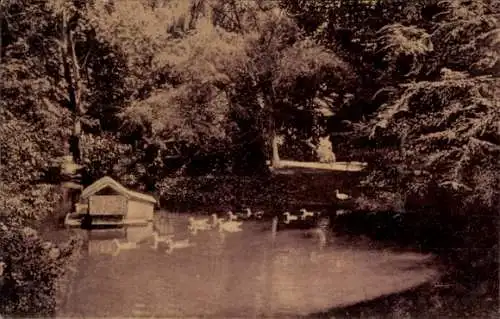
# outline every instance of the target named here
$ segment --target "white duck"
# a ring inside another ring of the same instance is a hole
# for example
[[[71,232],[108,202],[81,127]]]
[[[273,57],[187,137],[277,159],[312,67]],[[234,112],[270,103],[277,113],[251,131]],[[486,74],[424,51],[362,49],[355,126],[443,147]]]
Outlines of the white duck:
[[[290,212],[286,212],[282,214],[286,217],[285,218],[284,223],[286,224],[290,224],[291,221],[297,221],[299,218],[299,216],[292,215]]]
[[[317,215],[315,212],[308,211],[304,208],[303,208],[301,209],[300,210],[301,216],[299,217],[304,220],[308,218],[309,217],[313,218],[314,217]]]
[[[243,223],[244,222],[238,221],[229,221],[225,222],[219,223],[219,231],[222,232],[224,231],[233,233],[234,232],[238,232],[242,231],[241,227]]]
[[[193,235],[196,235],[199,229],[200,230],[206,230],[211,229],[211,225],[209,224],[209,220],[208,218],[200,219],[194,219],[193,217],[189,217],[188,222],[189,220],[189,224],[188,229]]]
[[[189,239],[185,239],[176,241],[175,242],[171,236],[167,241],[166,244],[168,245],[168,249],[165,251],[169,254],[170,254],[176,249],[188,248],[189,247],[195,246],[195,244],[189,242]]]
[[[344,209],[338,209],[340,210],[336,210],[336,216],[339,216],[344,215],[349,213],[349,211]]]
[[[233,211],[228,211],[227,214],[228,216],[228,220],[231,221],[236,221],[238,218],[239,217],[232,212]]]
[[[238,213],[236,214],[237,218],[246,219],[250,219],[252,216],[253,215],[251,210],[250,208],[246,208],[243,213]]]
[[[130,250],[135,249],[138,247],[137,243],[133,242],[128,242],[120,243],[120,241],[119,240],[115,238],[113,241],[117,247],[117,248],[113,254],[113,256],[117,256],[122,250]]]
[[[252,214],[254,215],[256,219],[262,219],[264,215],[264,212],[262,211],[258,211]]]
[[[336,198],[340,200],[346,200],[350,198],[350,196],[346,194],[341,193],[340,194],[338,189],[336,189],[335,192]]]
[[[159,232],[154,231],[153,234],[153,240],[154,240],[152,248],[156,250],[157,248],[158,250],[158,245],[160,242],[167,243],[171,236],[161,236],[157,233]]]

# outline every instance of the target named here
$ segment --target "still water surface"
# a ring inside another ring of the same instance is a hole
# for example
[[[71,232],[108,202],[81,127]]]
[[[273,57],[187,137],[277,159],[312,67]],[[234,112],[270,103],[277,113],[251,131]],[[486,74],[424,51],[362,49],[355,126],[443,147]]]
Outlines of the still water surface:
[[[187,230],[188,216],[161,213],[153,225],[145,227],[131,227],[125,230],[100,230],[90,232],[87,255],[81,263],[78,276],[73,285],[62,317],[161,317],[165,318],[194,317],[241,318],[269,316],[288,316],[305,315],[405,290],[423,283],[437,276],[437,270],[429,265],[432,256],[372,247],[358,244],[327,234],[327,242],[322,242],[316,234],[306,237],[303,230],[279,231],[274,239],[268,222],[245,222],[241,232],[220,234],[217,230],[202,231],[193,237]],[[153,248],[153,226],[161,234],[175,234],[174,240],[188,239],[194,246],[177,249],[168,254],[160,242],[157,250]],[[118,250],[114,238],[124,242],[140,242],[135,248]]]

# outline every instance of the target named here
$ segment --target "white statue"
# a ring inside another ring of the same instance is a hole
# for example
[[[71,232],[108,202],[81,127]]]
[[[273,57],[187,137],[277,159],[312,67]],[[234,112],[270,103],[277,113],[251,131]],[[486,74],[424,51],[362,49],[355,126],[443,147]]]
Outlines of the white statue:
[[[316,153],[320,163],[331,163],[336,162],[336,157],[332,149],[332,144],[330,140],[330,138],[327,134],[327,136],[319,138],[319,142],[316,148]]]

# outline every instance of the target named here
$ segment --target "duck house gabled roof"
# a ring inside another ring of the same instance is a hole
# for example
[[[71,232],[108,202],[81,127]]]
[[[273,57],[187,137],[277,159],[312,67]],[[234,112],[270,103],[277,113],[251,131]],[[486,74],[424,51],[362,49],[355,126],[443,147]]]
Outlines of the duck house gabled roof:
[[[85,199],[91,196],[108,187],[112,189],[118,193],[124,196],[128,199],[138,200],[155,204],[157,203],[156,199],[152,196],[145,194],[133,191],[128,189],[113,179],[106,176],[96,181],[92,184],[83,190],[81,195],[81,199]]]

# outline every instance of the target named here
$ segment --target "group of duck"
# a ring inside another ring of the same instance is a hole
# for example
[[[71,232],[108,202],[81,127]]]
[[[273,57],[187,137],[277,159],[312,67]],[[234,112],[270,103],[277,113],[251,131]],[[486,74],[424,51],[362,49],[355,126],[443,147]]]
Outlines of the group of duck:
[[[304,222],[316,220],[317,218],[321,216],[321,212],[317,212],[309,211],[304,208],[303,208],[299,210],[300,215],[293,214],[289,212],[288,211],[282,214],[283,216],[283,223],[287,225],[289,225],[293,223],[294,222]]]
[[[190,242],[189,239],[178,240],[174,240],[174,234],[161,235],[156,231],[152,232],[153,242],[151,248],[157,251],[160,247],[160,243],[165,244],[166,248],[165,252],[170,254],[176,249],[185,248],[190,247],[196,245]],[[113,241],[117,248],[112,255],[115,256],[119,255],[122,250],[132,250],[138,248],[139,243],[135,242],[120,242],[116,237]]]
[[[235,214],[231,211],[227,211],[225,219],[214,212],[209,218],[199,218],[189,217],[187,229],[193,235],[197,235],[199,231],[218,230],[221,234],[230,233],[241,232],[244,221],[252,220],[261,220],[264,216],[264,211],[258,211],[254,212],[249,208],[245,208],[243,211]],[[313,212],[303,208],[299,210],[299,214],[293,214],[287,211],[278,216],[273,217],[278,221],[280,220],[284,225],[303,224],[311,223],[312,224],[321,224],[321,212]],[[174,234],[160,235],[155,231],[153,234],[153,243],[152,248],[157,250],[160,243],[164,243],[167,248],[166,252],[170,254],[176,249],[186,248],[196,245],[187,239],[179,240],[174,240]],[[137,248],[137,243],[129,242],[121,243],[116,238],[114,241],[117,247],[115,254],[116,256],[122,250],[128,250]],[[347,195],[335,190],[336,196],[338,200],[345,200],[351,198]],[[342,214],[344,211],[337,211],[337,215]]]
[[[242,226],[244,221],[253,220],[262,220],[264,216],[264,212],[262,211],[252,212],[251,208],[246,208],[240,213],[233,213],[232,211],[228,211],[225,218],[220,218],[216,213],[212,214],[210,218],[202,218],[198,219],[191,217],[187,220],[189,221],[188,230],[192,235],[196,235],[200,231],[211,230],[215,229],[221,232],[226,232],[233,233],[242,231]],[[292,225],[294,224],[311,222],[314,224],[321,216],[321,212],[314,212],[303,208],[299,210],[299,214],[294,214],[287,211],[275,217],[277,221],[285,225]]]
[[[200,231],[217,229],[221,233],[227,232],[230,233],[238,232],[242,231],[243,220],[257,219],[261,219],[264,215],[263,211],[253,212],[248,208],[244,210],[244,212],[235,214],[231,211],[228,212],[226,218],[219,218],[217,214],[212,214],[210,218],[195,219],[194,217],[189,217],[188,222],[188,230],[192,235],[196,235]],[[166,246],[166,253],[171,254],[175,249],[187,248],[196,245],[188,240],[190,239],[174,240],[175,234],[160,235],[157,231],[152,232],[153,241],[151,248],[157,251],[160,247],[160,244],[165,244],[161,246]],[[138,243],[132,242],[121,243],[118,239],[114,239],[113,241],[117,248],[112,255],[116,256],[123,250],[130,250],[138,248]]]
[[[263,218],[264,214],[262,211],[252,212],[251,208],[246,208],[243,212],[234,214],[231,210],[226,213],[226,218],[223,217],[221,218],[215,213],[212,214],[210,218],[206,218],[196,219],[193,216],[188,219],[189,222],[188,229],[191,233],[191,234],[196,235],[200,231],[216,229],[220,232],[227,232],[231,233],[243,231],[242,230],[243,221],[252,219],[259,220]]]

